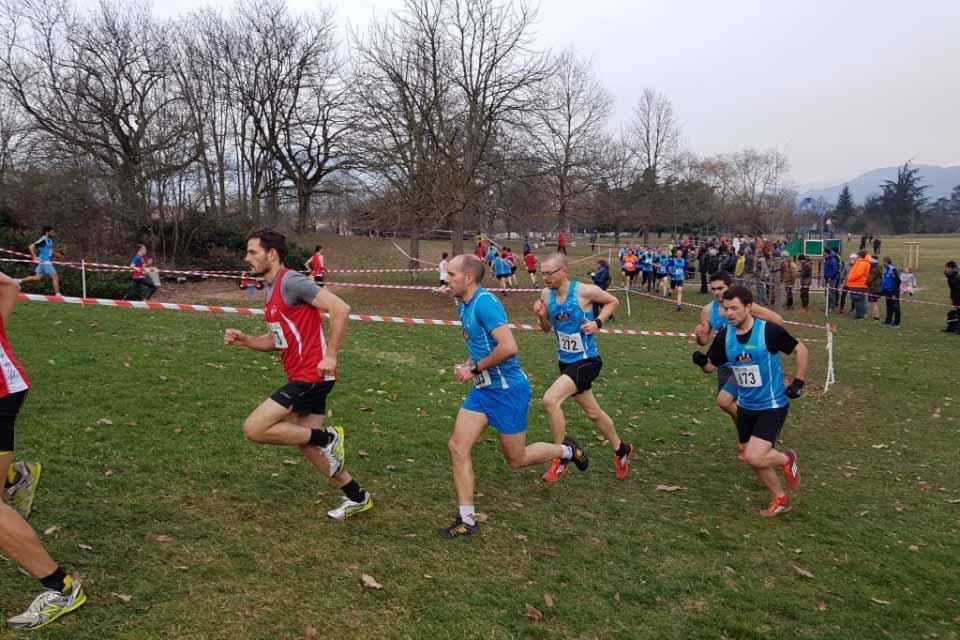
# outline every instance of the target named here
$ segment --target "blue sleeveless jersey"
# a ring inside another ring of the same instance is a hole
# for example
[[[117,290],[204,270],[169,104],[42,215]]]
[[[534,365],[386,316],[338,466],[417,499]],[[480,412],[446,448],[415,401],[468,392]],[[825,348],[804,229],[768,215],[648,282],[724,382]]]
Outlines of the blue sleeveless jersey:
[[[671,259],[667,257],[659,257],[656,266],[656,271],[657,275],[661,276],[665,276],[669,274]]]
[[[498,277],[511,275],[511,265],[509,261],[501,256],[497,256],[494,260],[494,265],[495,275]]]
[[[506,313],[499,299],[488,291],[479,287],[469,302],[463,302],[459,308],[459,316],[470,357],[475,364],[487,356],[496,348],[497,344],[492,335],[493,330],[508,322]],[[527,378],[516,357],[513,356],[499,365],[475,375],[474,388],[506,389],[520,385],[528,385]]]
[[[686,262],[685,258],[673,258],[671,262],[671,275],[673,280],[685,280]]]
[[[579,283],[575,281],[570,281],[566,297],[562,304],[556,300],[556,291],[552,289],[548,290],[547,305],[547,310],[557,338],[559,361],[565,364],[572,363],[582,360],[599,357],[595,335],[587,335],[583,333],[581,328],[584,323],[595,319],[592,311],[584,311],[580,306],[578,298],[578,291]]]
[[[650,253],[646,252],[642,254],[640,261],[642,271],[649,272],[653,270],[653,257]]]
[[[770,353],[765,340],[766,321],[755,319],[750,338],[746,344],[739,344],[734,326],[727,327],[725,347],[728,362],[731,366],[736,380],[738,393],[737,402],[741,408],[757,411],[784,407],[788,405],[779,354]]]
[[[715,300],[712,300],[709,306],[709,323],[711,328],[715,333],[720,331],[723,328],[728,326],[729,324],[728,320],[722,315],[719,303]]]
[[[42,236],[33,245],[38,248],[37,255],[39,261],[48,262],[52,261],[52,255],[54,243],[50,237],[46,236]]]

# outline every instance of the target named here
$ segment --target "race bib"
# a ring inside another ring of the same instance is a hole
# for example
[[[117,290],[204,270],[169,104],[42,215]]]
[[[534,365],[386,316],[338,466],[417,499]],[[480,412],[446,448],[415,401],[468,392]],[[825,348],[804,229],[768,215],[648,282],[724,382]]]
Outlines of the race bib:
[[[568,353],[583,353],[585,349],[583,342],[583,338],[581,333],[569,334],[561,332],[557,332],[559,350]]]
[[[280,350],[288,348],[288,344],[284,336],[281,323],[277,322],[269,322],[268,325],[269,330],[273,336],[275,349]]]
[[[755,388],[763,386],[760,372],[758,364],[749,366],[737,366],[733,367],[734,373],[738,386],[746,388]]]
[[[473,376],[473,382],[475,388],[484,388],[490,386],[492,382],[488,369],[483,371],[479,372]]]

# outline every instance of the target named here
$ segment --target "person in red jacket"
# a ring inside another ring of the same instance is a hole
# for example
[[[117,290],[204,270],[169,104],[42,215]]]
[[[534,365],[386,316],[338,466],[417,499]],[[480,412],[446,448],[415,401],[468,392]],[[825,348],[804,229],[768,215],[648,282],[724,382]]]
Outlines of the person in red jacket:
[[[563,253],[565,256],[567,252],[566,249],[566,238],[565,233],[561,230],[558,235],[558,252]]]
[[[324,428],[327,398],[337,380],[337,359],[346,331],[350,308],[342,299],[313,282],[302,273],[285,268],[283,262],[287,252],[284,235],[265,228],[248,236],[246,260],[252,273],[263,277],[265,300],[264,314],[268,327],[267,334],[250,336],[237,329],[226,329],[224,337],[225,345],[265,352],[280,351],[287,383],[259,405],[246,419],[243,426],[244,436],[254,443],[298,447],[302,455],[344,493],[343,504],[326,515],[338,521],[373,508],[372,498],[351,476],[345,467],[344,430],[341,426]],[[323,324],[324,313],[330,316],[330,334],[325,334]]]
[[[313,254],[304,265],[311,273],[313,280],[318,286],[323,287],[324,285],[325,270],[324,259],[322,253],[322,246],[317,245]]]
[[[527,253],[523,259],[532,283],[533,288],[537,286],[536,274],[537,272],[537,260],[533,253]]]

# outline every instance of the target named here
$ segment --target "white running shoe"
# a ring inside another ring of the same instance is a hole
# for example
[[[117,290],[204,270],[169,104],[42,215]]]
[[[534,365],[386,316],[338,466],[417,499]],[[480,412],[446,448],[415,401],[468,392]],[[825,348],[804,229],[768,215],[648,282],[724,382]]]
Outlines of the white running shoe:
[[[327,432],[334,436],[332,441],[324,447],[320,447],[320,451],[325,455],[329,463],[330,469],[330,477],[336,476],[344,466],[345,460],[345,449],[344,440],[345,436],[343,426],[327,427]]]
[[[342,521],[351,516],[367,511],[373,507],[373,503],[372,498],[369,492],[365,492],[365,499],[361,502],[356,502],[344,497],[342,504],[337,508],[327,512],[327,515],[334,520]]]

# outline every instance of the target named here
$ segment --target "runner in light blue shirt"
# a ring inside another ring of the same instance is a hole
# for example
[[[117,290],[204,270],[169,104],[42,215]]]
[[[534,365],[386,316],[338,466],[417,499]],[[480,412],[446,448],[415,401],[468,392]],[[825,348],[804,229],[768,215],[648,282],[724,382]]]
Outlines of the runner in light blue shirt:
[[[563,444],[526,443],[527,410],[531,393],[529,382],[516,357],[518,348],[508,322],[505,310],[497,297],[480,286],[485,272],[485,263],[474,255],[464,254],[454,258],[448,265],[448,283],[453,294],[462,301],[459,312],[469,357],[467,361],[454,367],[454,376],[461,384],[474,383],[459,411],[449,443],[450,454],[459,506],[458,515],[451,525],[437,531],[441,537],[450,538],[472,535],[479,531],[474,508],[474,474],[471,456],[471,449],[489,425],[498,431],[501,449],[508,464],[515,469],[538,465],[555,458],[572,461],[582,470],[586,470],[589,462],[586,452],[573,440],[567,438]]]

